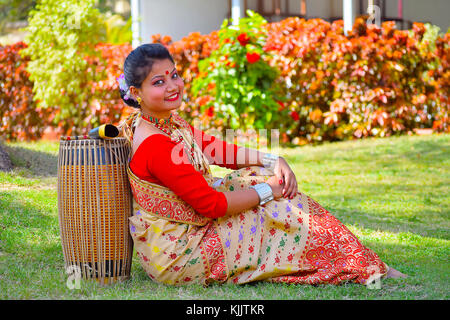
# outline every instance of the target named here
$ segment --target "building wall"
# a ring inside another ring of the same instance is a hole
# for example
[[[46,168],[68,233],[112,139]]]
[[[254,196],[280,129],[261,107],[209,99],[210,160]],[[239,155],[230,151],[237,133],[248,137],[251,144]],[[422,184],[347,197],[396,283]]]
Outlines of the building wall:
[[[222,22],[228,16],[229,6],[227,0],[140,0],[140,5],[141,21],[140,25],[141,29],[141,43],[146,43],[151,42],[151,35],[158,34],[171,36],[173,41],[177,41],[186,36],[192,32],[199,32],[202,34],[207,34],[215,30],[219,29]]]
[[[218,29],[225,18],[227,18],[230,10],[228,0],[137,0],[140,4],[140,11],[142,20],[140,24],[141,43],[151,42],[151,35],[155,34],[168,35],[175,41],[179,40],[192,32],[198,32],[205,34]],[[403,0],[403,16],[406,20],[422,22],[430,22],[440,27],[442,32],[446,32],[449,27],[450,0]],[[342,17],[343,11],[343,0],[306,0],[307,17],[328,19]],[[386,4],[385,16],[390,17],[397,17],[398,0],[384,0]],[[300,14],[300,0],[289,0],[289,12],[296,14]],[[257,11],[257,0],[247,0],[248,8]],[[266,10],[272,10],[272,0],[263,0]],[[363,0],[361,13],[366,14],[368,0]],[[353,0],[356,9],[359,13],[359,0]],[[281,0],[282,10],[285,10],[285,0]],[[241,0],[242,7],[245,0]]]
[[[450,0],[429,0],[425,1],[421,0],[403,0],[403,12],[404,18],[413,22],[429,22],[440,27],[441,32],[445,33],[450,26],[450,21],[449,17],[450,11]]]

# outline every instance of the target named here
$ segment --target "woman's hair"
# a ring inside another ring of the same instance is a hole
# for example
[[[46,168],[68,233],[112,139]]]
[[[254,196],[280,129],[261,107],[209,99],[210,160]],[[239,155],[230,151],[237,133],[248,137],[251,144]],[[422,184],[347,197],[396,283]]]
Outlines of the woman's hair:
[[[143,44],[131,51],[129,55],[126,58],[124,64],[124,76],[127,87],[133,86],[137,88],[140,88],[143,82],[150,72],[151,72],[153,64],[156,60],[160,60],[169,59],[173,64],[174,61],[167,48],[158,43],[153,43],[149,44]],[[120,93],[122,100],[128,105],[136,108],[140,108],[140,105],[128,94],[131,98],[125,99],[123,98],[127,95],[127,91],[120,88]]]

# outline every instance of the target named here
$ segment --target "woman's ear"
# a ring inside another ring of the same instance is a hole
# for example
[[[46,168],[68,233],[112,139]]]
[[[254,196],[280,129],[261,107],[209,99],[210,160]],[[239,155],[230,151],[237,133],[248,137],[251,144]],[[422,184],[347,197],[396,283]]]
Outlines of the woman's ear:
[[[129,89],[131,94],[136,101],[137,97],[139,97],[139,92],[137,88],[133,86],[129,86],[131,87]]]

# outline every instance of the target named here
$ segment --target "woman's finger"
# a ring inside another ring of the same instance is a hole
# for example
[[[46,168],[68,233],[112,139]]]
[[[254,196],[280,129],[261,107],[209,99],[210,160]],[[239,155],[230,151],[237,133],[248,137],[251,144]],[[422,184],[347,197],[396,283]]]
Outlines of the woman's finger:
[[[288,175],[286,178],[286,185],[284,189],[284,197],[287,198],[288,198],[291,192],[291,187],[292,189],[291,183],[291,179]]]
[[[292,191],[291,196],[292,198],[296,196],[298,191],[298,186],[296,180],[294,180],[293,188]]]
[[[289,179],[289,185],[287,194],[289,198],[293,198],[296,194],[296,182],[295,175],[291,175]]]

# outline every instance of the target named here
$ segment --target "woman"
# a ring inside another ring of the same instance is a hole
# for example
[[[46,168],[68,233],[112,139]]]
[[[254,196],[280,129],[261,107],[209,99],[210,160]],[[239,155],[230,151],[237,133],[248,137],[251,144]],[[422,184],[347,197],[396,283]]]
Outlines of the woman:
[[[134,213],[130,220],[130,230],[138,257],[147,274],[155,281],[174,285],[190,283],[230,282],[239,284],[257,281],[315,284],[323,283],[338,284],[348,280],[368,284],[382,277],[397,277],[403,274],[385,265],[374,252],[363,246],[347,228],[314,200],[297,190],[296,177],[285,159],[221,141],[190,125],[175,112],[182,102],[184,84],[175,67],[174,61],[165,47],[159,44],[145,44],[133,50],[125,60],[124,73],[119,79],[121,95],[125,103],[141,110],[126,120],[124,134],[133,145],[128,170],[134,201]],[[232,173],[217,181],[212,175],[208,163],[232,169]]]

